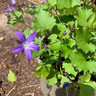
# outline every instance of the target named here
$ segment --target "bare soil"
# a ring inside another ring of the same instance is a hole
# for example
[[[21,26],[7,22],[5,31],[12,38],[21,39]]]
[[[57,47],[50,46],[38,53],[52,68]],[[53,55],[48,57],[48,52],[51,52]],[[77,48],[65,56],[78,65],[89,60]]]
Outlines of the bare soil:
[[[36,69],[38,65],[37,59],[35,58],[32,59],[31,62],[28,62],[26,57],[25,53],[18,53],[16,54],[11,52],[13,48],[17,46],[18,44],[17,40],[18,40],[17,36],[16,35],[16,31],[21,31],[21,32],[27,28],[28,28],[28,26],[22,23],[20,23],[16,24],[16,25],[12,27],[8,24],[4,25],[2,23],[0,26],[0,96],[44,96],[41,91],[40,86],[40,78],[38,78],[34,79],[34,75],[35,76],[33,73]],[[15,74],[17,79],[16,82],[12,83],[8,81],[8,75],[10,68]],[[0,0],[0,12],[2,12],[0,13],[5,12],[1,10],[7,9],[6,2],[8,2],[11,0]],[[19,8],[18,5],[21,7],[26,5],[24,5],[27,1],[25,0],[17,0],[16,4],[16,8]],[[17,87],[13,90],[11,91],[9,95],[8,94],[10,90],[15,86],[17,85]],[[27,82],[19,86],[18,85],[22,83],[23,82]],[[37,2],[38,3],[40,0]]]

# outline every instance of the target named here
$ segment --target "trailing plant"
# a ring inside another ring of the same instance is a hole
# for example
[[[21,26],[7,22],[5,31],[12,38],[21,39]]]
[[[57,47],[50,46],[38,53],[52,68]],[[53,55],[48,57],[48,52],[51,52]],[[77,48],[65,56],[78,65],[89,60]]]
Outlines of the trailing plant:
[[[34,42],[32,40],[32,44],[34,43],[39,46],[39,51],[32,51],[32,57],[39,57],[41,60],[35,74],[38,77],[46,78],[46,80],[49,84],[53,85],[59,82],[63,85],[65,81],[66,82],[71,83],[71,87],[78,88],[76,89],[80,88],[80,95],[78,96],[94,96],[94,94],[96,86],[96,10],[94,2],[89,0],[48,0],[42,5],[37,5],[33,7],[26,9],[26,12],[31,15],[35,16],[33,21],[31,25],[28,26],[32,27],[32,30],[27,29],[22,33],[24,34],[26,38],[35,31],[36,31],[37,34],[35,40],[34,38]],[[28,48],[29,47],[25,47],[23,48],[24,50]],[[35,46],[31,46],[32,49]],[[14,13],[9,13],[12,14]]]

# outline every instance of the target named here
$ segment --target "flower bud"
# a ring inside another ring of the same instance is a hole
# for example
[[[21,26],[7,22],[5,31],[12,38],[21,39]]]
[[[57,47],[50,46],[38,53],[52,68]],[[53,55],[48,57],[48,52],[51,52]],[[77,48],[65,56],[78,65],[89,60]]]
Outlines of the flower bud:
[[[64,36],[68,33],[64,32],[63,35]]]

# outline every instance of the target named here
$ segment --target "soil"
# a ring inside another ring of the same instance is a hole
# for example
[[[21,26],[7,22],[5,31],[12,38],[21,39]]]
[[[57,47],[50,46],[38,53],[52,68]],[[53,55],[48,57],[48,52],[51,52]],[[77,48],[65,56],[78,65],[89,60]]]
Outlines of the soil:
[[[44,96],[42,92],[41,93],[40,84],[40,78],[35,78],[34,80],[34,76],[35,76],[33,73],[36,69],[38,65],[37,59],[36,58],[32,58],[31,62],[28,62],[25,54],[21,52],[22,53],[13,53],[11,52],[13,48],[17,46],[18,44],[17,40],[18,40],[17,36],[16,35],[16,31],[21,31],[21,32],[25,30],[25,29],[29,27],[28,26],[22,23],[19,23],[15,25],[12,28],[8,23],[7,25],[8,20],[7,19],[3,19],[7,21],[2,22],[4,21],[3,20],[2,18],[0,25],[0,96],[40,96]],[[8,75],[10,68],[15,74],[17,79],[16,82],[9,82],[8,79]],[[4,14],[4,11],[1,10],[7,9],[6,2],[8,2],[11,0],[0,0],[0,12]],[[17,0],[16,4],[16,8],[19,8],[18,5],[21,7],[26,3],[26,0]],[[9,91],[13,88],[15,89],[11,91],[9,95],[8,95]],[[22,83],[23,82],[27,82],[19,86],[18,85]],[[17,84],[17,87],[14,88],[14,86],[16,86]],[[0,14],[0,16],[1,15],[3,14]],[[37,3],[39,2],[40,0]],[[1,16],[0,17],[1,19]]]

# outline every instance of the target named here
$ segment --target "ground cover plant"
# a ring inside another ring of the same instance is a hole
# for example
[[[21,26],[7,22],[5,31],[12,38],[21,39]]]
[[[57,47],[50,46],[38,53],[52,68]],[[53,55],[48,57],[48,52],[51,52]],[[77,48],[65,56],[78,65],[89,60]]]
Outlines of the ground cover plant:
[[[16,32],[17,35],[20,42],[20,44],[11,51],[16,53],[24,51],[26,55],[29,62],[30,62],[31,58],[36,57],[37,57],[42,61],[38,64],[39,66],[34,73],[36,77],[42,76],[40,77],[45,78],[46,78],[46,82],[47,82],[52,85],[56,84],[56,83],[60,82],[61,85],[68,90],[68,88],[74,88],[76,93],[76,89],[80,89],[80,93],[79,96],[94,96],[94,94],[96,87],[96,50],[96,15],[95,0],[45,0],[47,1],[43,1],[43,4],[34,6],[32,5],[26,5],[26,9],[16,10],[11,10],[12,12],[7,15],[11,26],[19,22],[22,22],[32,28],[32,30],[28,29],[27,29],[23,32]],[[23,20],[23,15],[25,11],[32,16],[34,16],[33,22],[30,25]],[[11,70],[9,73],[9,81],[16,81],[14,74]],[[12,76],[14,78],[10,79]],[[72,95],[75,96],[75,93]],[[15,16],[15,18],[11,18]],[[67,92],[67,96],[68,96],[68,92]]]

